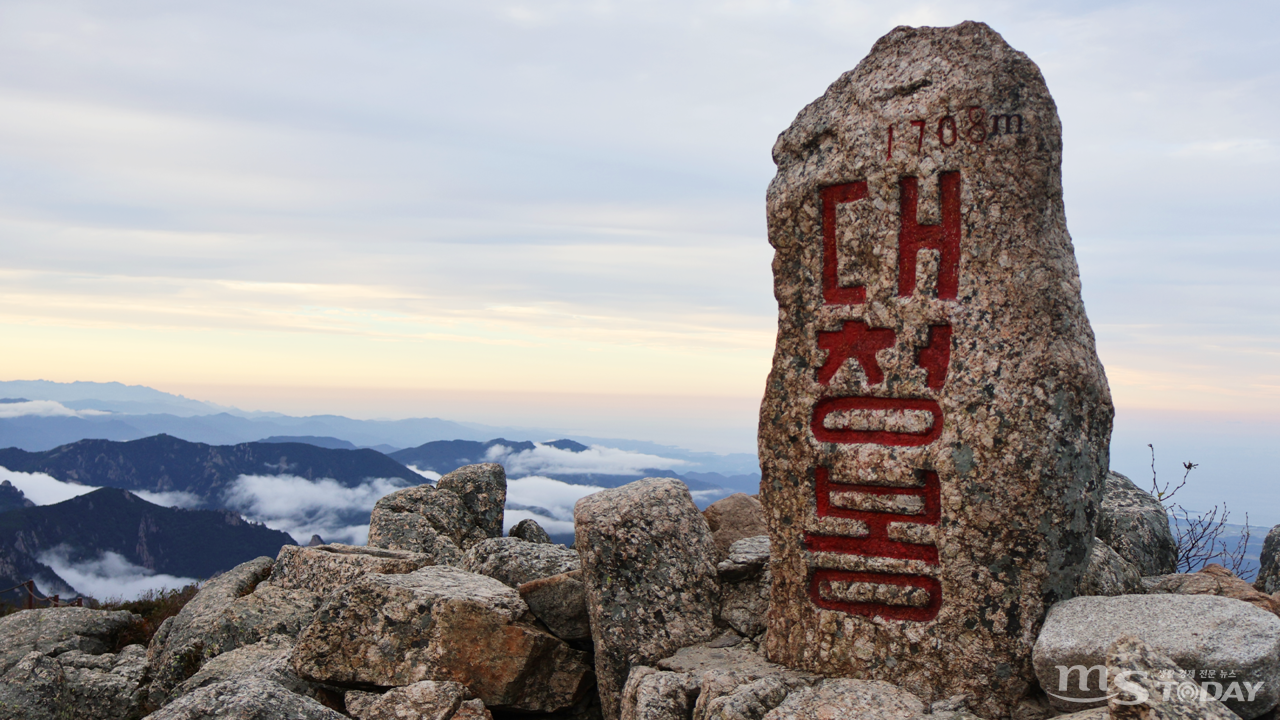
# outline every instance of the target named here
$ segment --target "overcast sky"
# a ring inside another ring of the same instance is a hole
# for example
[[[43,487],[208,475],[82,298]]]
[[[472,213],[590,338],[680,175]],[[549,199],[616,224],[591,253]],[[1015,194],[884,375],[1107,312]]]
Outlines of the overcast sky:
[[[2,0],[0,6],[0,368],[3,379],[116,380],[252,409],[394,417],[429,415],[493,423],[570,427],[584,432],[749,451],[775,329],[764,206],[772,142],[794,116],[894,26],[984,20],[1040,64],[1064,124],[1066,203],[1089,311],[1122,420],[1143,452],[1141,418],[1225,417],[1276,440],[1280,377],[1280,235],[1275,172],[1280,155],[1280,70],[1276,3],[1132,2],[422,2],[83,2]]]

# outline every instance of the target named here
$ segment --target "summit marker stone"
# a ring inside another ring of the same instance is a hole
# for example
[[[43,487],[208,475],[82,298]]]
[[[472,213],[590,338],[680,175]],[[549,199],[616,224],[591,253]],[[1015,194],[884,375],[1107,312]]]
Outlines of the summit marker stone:
[[[1062,143],[1056,108],[1037,66],[984,24],[968,22],[949,28],[897,28],[877,42],[868,57],[801,112],[772,150],[778,171],[768,191],[769,232],[779,312],[777,345],[760,416],[761,495],[771,538],[773,589],[766,648],[770,660],[824,675],[886,680],[933,701],[968,692],[979,715],[1003,718],[1033,684],[1032,649],[1049,605],[1069,597],[1087,560],[1108,462],[1112,404],[1080,294],[1077,266],[1066,226],[1060,175]]]

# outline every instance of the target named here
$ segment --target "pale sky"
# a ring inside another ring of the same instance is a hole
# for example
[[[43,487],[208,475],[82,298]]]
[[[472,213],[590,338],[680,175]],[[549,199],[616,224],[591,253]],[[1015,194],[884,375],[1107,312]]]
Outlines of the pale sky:
[[[433,416],[490,423],[566,427],[595,435],[659,440],[701,449],[750,451],[775,328],[764,205],[774,138],[893,26],[985,21],[1041,66],[1065,125],[1065,199],[1091,319],[1121,417],[1256,418],[1252,432],[1280,421],[1280,223],[1274,169],[1280,159],[1280,7],[1274,3],[1134,2],[421,2],[87,2],[2,0],[0,15],[0,379],[121,381],[249,409],[372,417]]]

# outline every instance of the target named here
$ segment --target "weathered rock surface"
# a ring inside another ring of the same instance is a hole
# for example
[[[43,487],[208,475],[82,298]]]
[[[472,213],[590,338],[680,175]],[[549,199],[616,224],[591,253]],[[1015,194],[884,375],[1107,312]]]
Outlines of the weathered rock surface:
[[[1127,594],[1141,594],[1146,592],[1141,576],[1136,567],[1122,557],[1113,549],[1096,537],[1090,551],[1088,564],[1077,583],[1076,594],[1080,596],[1113,596]]]
[[[577,570],[581,567],[578,553],[561,545],[546,543],[534,543],[515,537],[489,539],[476,544],[466,553],[463,564],[465,570],[494,578],[513,588],[531,581]]]
[[[1139,488],[1126,476],[1109,471],[1106,477],[1104,492],[1096,532],[1097,536],[1123,558],[1136,567],[1140,575],[1147,576],[1174,573],[1177,569],[1177,547],[1165,508],[1155,497]]]
[[[666,672],[643,666],[637,666],[631,671],[622,693],[620,713],[620,720],[686,720],[692,717],[700,687],[699,679],[687,673]]]
[[[459,497],[473,518],[476,526],[485,537],[501,537],[506,499],[506,479],[504,467],[495,463],[485,463],[465,466],[442,476],[435,486],[438,490],[451,491]]]
[[[107,654],[114,648],[121,633],[140,622],[142,618],[126,611],[111,611],[68,607],[42,609],[17,612],[0,618],[0,675],[7,671],[32,652],[54,657],[72,650],[91,655]]]
[[[220,654],[202,665],[199,670],[169,693],[168,703],[201,688],[220,683],[249,677],[269,680],[292,692],[303,695],[314,696],[312,685],[298,678],[289,662],[295,643],[294,639],[287,635],[271,635],[259,642]]]
[[[169,691],[195,673],[208,658],[239,646],[255,642],[268,632],[245,642],[227,641],[226,635],[241,635],[226,623],[226,612],[234,601],[249,594],[270,574],[274,560],[269,557],[261,557],[242,564],[208,581],[176,616],[165,622],[153,637],[148,650],[148,663],[151,670],[150,703],[157,707],[164,703]]]
[[[543,578],[524,583],[518,586],[518,591],[534,616],[544,623],[553,634],[565,640],[585,640],[591,637],[590,619],[588,614],[585,585],[581,581],[580,569],[570,572]]]
[[[282,686],[265,678],[243,677],[202,687],[178,699],[147,717],[147,720],[211,720],[224,718],[238,720],[346,720],[345,716],[328,708],[311,698],[294,693]]]
[[[372,547],[335,544],[302,547],[290,545],[283,547],[277,557],[270,576],[270,583],[282,589],[303,589],[323,596],[365,574],[371,573],[388,574],[403,574],[437,563],[432,555]]]
[[[394,492],[378,500],[371,514],[368,544],[373,547],[427,554],[435,558],[438,564],[461,565],[462,553],[461,547],[485,539],[461,499],[451,492],[441,492],[429,485],[424,484]]]
[[[1233,598],[1246,602],[1268,612],[1276,612],[1275,602],[1270,596],[1257,590],[1247,582],[1240,579],[1224,567],[1216,563],[1208,565],[1197,573],[1170,574],[1156,578],[1147,578],[1147,592],[1154,594],[1211,595]]]
[[[1107,469],[1112,404],[1085,312],[1062,200],[1060,122],[1038,67],[984,24],[968,22],[949,28],[897,28],[879,40],[866,58],[802,111],[773,147],[778,171],[768,191],[769,232],[779,313],[777,344],[760,415],[761,498],[771,532],[773,589],[767,643],[770,659],[827,674],[888,680],[931,700],[970,692],[978,715],[1004,718],[1032,681],[1031,650],[1048,605],[1071,596],[1086,564]]]
[[[371,516],[369,546],[422,553],[435,557],[438,564],[461,565],[463,551],[488,538],[501,537],[506,490],[505,472],[500,465],[489,463],[462,467],[442,477],[435,487],[426,484],[400,490],[383,497],[376,503]]]
[[[1107,708],[1112,720],[1237,720],[1241,717],[1212,697],[1199,692],[1188,698],[1179,689],[1202,689],[1189,681],[1185,687],[1171,688],[1172,680],[1180,675],[1181,667],[1134,636],[1120,637],[1108,650],[1106,666],[1112,683],[1113,696],[1108,702]],[[1259,713],[1244,715],[1246,719],[1256,717]]]
[[[542,527],[534,519],[528,518],[519,522],[510,529],[509,536],[518,538],[535,543],[550,544],[553,542],[550,537]]]
[[[300,636],[293,658],[294,669],[305,679],[339,685],[403,686],[426,680],[460,682],[487,706],[548,713],[574,704],[590,685],[591,675],[583,654],[568,647],[564,642],[525,623],[529,611],[517,592],[496,580],[448,566],[432,566],[405,575],[366,575],[330,594],[311,625]]]
[[[1080,710],[1083,704],[1053,697],[1086,698],[1103,696],[1094,677],[1082,691],[1076,677],[1058,669],[1079,666],[1086,668],[1105,665],[1113,643],[1131,634],[1187,671],[1234,672],[1237,682],[1263,683],[1251,702],[1230,701],[1226,705],[1244,717],[1255,717],[1280,702],[1280,619],[1273,614],[1229,598],[1201,595],[1129,595],[1117,597],[1080,597],[1056,605],[1051,610],[1034,649],[1034,665],[1041,687],[1050,693],[1051,704],[1063,711]]]
[[[272,564],[269,558],[258,558],[209,581],[173,620],[171,624],[157,632],[148,650],[151,666],[151,680],[148,703],[155,708],[164,705],[173,689],[193,675],[209,660],[226,652],[257,643],[273,634],[296,636],[311,622],[323,598],[320,594],[301,588],[284,588],[270,582],[260,581],[271,572]],[[316,551],[317,549],[286,546],[282,553],[290,548]]]
[[[470,692],[458,682],[421,681],[410,685],[394,688],[383,694],[354,691],[347,693],[345,698],[347,711],[357,720],[406,720],[410,718],[425,720],[450,720],[455,717],[463,702],[470,699]]]
[[[1259,559],[1260,567],[1254,585],[1259,591],[1269,594],[1280,592],[1280,524],[1270,530],[1265,538]]]
[[[887,682],[844,679],[829,679],[814,687],[803,688],[792,693],[777,707],[764,716],[764,720],[812,720],[816,718],[857,718],[861,720],[910,720],[916,716],[925,714],[925,706],[919,698]]]
[[[734,493],[709,505],[703,513],[711,530],[719,560],[728,556],[730,545],[741,539],[768,534],[768,529],[765,520],[763,507],[758,499],[744,493]]]
[[[87,720],[133,720],[142,716],[143,690],[139,687],[146,669],[146,651],[142,645],[129,645],[118,653],[88,653],[78,649],[63,650],[54,656],[37,651],[30,652],[8,667],[0,677],[0,718],[7,720],[64,720],[69,717]],[[46,612],[42,611],[26,611],[18,614]]]
[[[735,541],[728,549],[727,556],[717,567],[721,588],[721,602],[719,614],[720,619],[745,637],[755,637],[764,631],[769,607],[771,580],[768,564],[770,555],[768,535],[760,535]]]
[[[578,500],[575,506],[575,544],[580,556],[595,650],[595,666],[605,720],[617,720],[620,712],[620,697],[631,666],[649,664],[679,649],[710,637],[715,631],[714,617],[719,602],[714,543],[707,522],[694,504],[684,483],[674,479],[649,478],[616,488],[602,491]]]
[[[651,720],[758,720],[782,702],[791,691],[820,682],[819,677],[770,663],[761,656],[753,645],[747,643],[725,648],[715,647],[713,642],[683,648],[674,655],[659,661],[656,667],[634,666],[622,693],[620,717]]]

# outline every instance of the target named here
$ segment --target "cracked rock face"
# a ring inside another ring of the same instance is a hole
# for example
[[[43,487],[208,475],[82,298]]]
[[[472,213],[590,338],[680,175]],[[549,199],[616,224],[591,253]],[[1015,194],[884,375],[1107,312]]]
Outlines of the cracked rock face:
[[[1082,597],[1054,605],[1035,647],[1035,664],[1040,686],[1050,693],[1049,702],[1060,711],[1072,711],[1091,706],[1081,699],[1098,698],[1096,676],[1090,678],[1082,691],[1077,678],[1062,668],[1107,666],[1114,643],[1128,635],[1140,637],[1149,649],[1187,671],[1234,672],[1234,678],[1222,682],[1255,683],[1254,695],[1223,700],[1231,710],[1247,718],[1257,717],[1280,702],[1280,620],[1272,613],[1231,598],[1202,595],[1155,594],[1112,597]]]
[[[272,573],[272,558],[262,557],[246,563],[210,580],[175,617],[166,621],[153,637],[148,650],[151,680],[148,703],[155,708],[164,705],[175,688],[200,670],[207,661],[229,651],[256,643],[273,634],[296,635],[310,623],[322,599],[322,595],[303,588],[284,588],[264,580]],[[300,549],[295,546],[286,546],[281,554]]]
[[[714,562],[716,552],[708,523],[693,502],[685,484],[670,478],[648,478],[616,488],[602,491],[578,500],[575,506],[575,546],[580,554],[595,653],[595,662],[603,714],[606,720],[618,720],[620,709],[620,697],[631,666],[649,664],[685,646],[705,640],[715,633],[715,616],[719,602],[719,589]]]
[[[984,24],[968,22],[949,28],[897,28],[878,41],[868,56],[799,114],[773,147],[778,171],[768,191],[768,222],[779,313],[777,343],[760,415],[761,495],[772,545],[772,600],[766,645],[771,660],[831,675],[891,681],[929,700],[971,693],[977,715],[1004,717],[1034,682],[1030,652],[1048,606],[1071,595],[1088,559],[1107,467],[1112,405],[1083,304],[1061,192],[1061,130],[1053,100],[1036,65]]]
[[[501,538],[506,494],[505,472],[500,464],[487,463],[462,467],[442,477],[434,487],[425,484],[397,491],[382,498],[377,502],[371,515],[369,546],[428,554],[436,559],[437,564],[461,565],[464,551],[489,538]]]
[[[330,594],[312,622],[300,636],[293,656],[293,666],[303,679],[342,686],[404,686],[425,680],[458,682],[487,706],[534,712],[549,712],[572,706],[590,686],[591,676],[584,654],[567,646],[563,641],[528,624],[532,617],[517,592],[496,580],[448,566],[432,566],[404,575],[367,575]]]
[[[578,570],[580,565],[578,553],[562,545],[531,542],[515,537],[489,539],[476,544],[465,555],[463,566],[466,570],[494,578],[513,588],[535,580]]]
[[[1177,547],[1164,506],[1155,497],[1138,487],[1127,476],[1108,471],[1096,533],[1098,537],[1124,559],[1135,566],[1141,577],[1174,573],[1177,569]]]
[[[278,555],[269,579],[271,584],[284,589],[304,589],[323,596],[367,573],[392,574],[407,573],[436,563],[432,555],[372,547],[335,544],[302,547],[290,545],[284,546]]]

